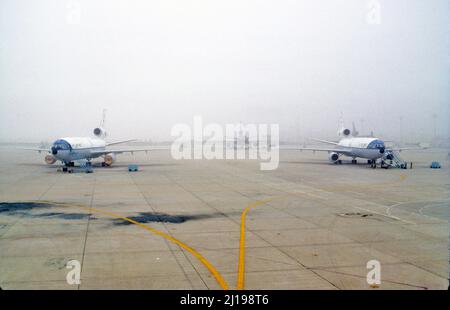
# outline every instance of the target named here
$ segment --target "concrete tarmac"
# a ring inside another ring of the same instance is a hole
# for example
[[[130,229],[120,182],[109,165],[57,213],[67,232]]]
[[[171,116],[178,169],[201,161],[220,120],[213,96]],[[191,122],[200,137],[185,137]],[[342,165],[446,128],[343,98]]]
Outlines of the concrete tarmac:
[[[362,160],[357,166],[346,161],[341,165],[329,164],[326,154],[282,150],[279,169],[272,171],[260,171],[258,160],[172,160],[168,151],[157,151],[149,154],[119,155],[116,164],[110,168],[95,167],[92,174],[77,172],[72,174],[57,172],[57,165],[45,165],[42,154],[14,149],[10,146],[0,146],[0,288],[6,289],[307,289],[447,289],[449,270],[449,172],[447,150],[431,150],[400,153],[404,160],[413,161],[413,169],[371,169]],[[381,266],[381,285],[370,285],[367,281],[367,262],[377,260]],[[68,272],[67,263],[77,259],[81,268],[81,284],[68,284],[66,277]],[[127,163],[138,163],[140,172],[128,172]],[[429,163],[436,160],[443,164],[442,169],[429,169]]]

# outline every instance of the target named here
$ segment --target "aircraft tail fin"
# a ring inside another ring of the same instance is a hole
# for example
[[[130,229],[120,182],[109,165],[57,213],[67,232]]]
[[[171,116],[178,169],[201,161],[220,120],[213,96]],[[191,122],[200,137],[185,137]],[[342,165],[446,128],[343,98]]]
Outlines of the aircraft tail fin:
[[[352,122],[352,135],[356,137],[357,135],[358,137],[359,133],[357,130],[354,122]]]
[[[105,109],[103,109],[102,112],[102,120],[100,124],[100,127],[105,128],[106,114],[107,110]]]
[[[105,139],[107,135],[107,133],[105,129],[106,111],[106,109],[103,109],[102,114],[102,120],[99,127],[94,128],[93,132],[95,136],[101,139]]]
[[[347,137],[354,136],[353,131],[349,130],[351,129],[346,128],[344,124],[343,114],[341,111],[341,117],[340,115],[339,122],[338,131],[337,133],[338,137]]]

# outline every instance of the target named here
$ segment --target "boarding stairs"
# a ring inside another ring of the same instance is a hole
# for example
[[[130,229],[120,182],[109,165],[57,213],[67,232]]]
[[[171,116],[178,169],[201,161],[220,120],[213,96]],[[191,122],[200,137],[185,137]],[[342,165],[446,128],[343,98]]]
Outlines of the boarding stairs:
[[[382,158],[382,165],[384,164],[388,169],[389,167],[396,168],[407,169],[407,162],[403,160],[400,156],[398,151],[390,150],[386,150]]]

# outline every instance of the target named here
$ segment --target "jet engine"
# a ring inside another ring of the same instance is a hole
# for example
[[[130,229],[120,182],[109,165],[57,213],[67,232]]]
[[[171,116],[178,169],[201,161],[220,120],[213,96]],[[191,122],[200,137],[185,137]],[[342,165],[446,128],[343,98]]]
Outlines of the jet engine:
[[[93,130],[94,135],[99,138],[105,138],[107,134],[105,130],[101,127],[98,127]]]
[[[104,156],[104,166],[111,166],[116,160],[116,155],[112,153],[113,154],[108,154]]]
[[[351,130],[347,128],[343,128],[339,131],[339,135],[342,136],[343,136],[347,137],[351,135]]]
[[[57,159],[53,156],[49,154],[47,155],[46,155],[44,159],[45,163],[50,165],[55,163]]]
[[[339,157],[339,154],[335,152],[330,152],[329,155],[329,160],[334,163],[338,161]]]

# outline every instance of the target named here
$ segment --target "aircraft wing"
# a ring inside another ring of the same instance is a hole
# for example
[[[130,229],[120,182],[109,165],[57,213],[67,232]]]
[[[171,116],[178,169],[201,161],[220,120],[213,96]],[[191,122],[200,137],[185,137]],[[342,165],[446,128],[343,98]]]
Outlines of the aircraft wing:
[[[169,148],[167,147],[151,147],[147,148],[136,148],[130,149],[132,148],[114,149],[107,149],[100,151],[94,151],[90,153],[93,155],[104,155],[113,153],[114,154],[128,153],[141,152],[146,152],[160,150],[169,150]]]
[[[386,150],[391,151],[396,151],[400,152],[406,150],[424,150],[428,148],[429,147],[406,147],[402,148],[386,148]]]
[[[319,142],[325,143],[327,144],[338,145],[338,142],[336,142],[324,140],[312,138],[309,139]]]
[[[347,154],[351,151],[349,149],[339,148],[316,148],[298,147],[292,147],[287,148],[282,148],[280,149],[291,150],[297,150],[304,151],[302,150],[317,152],[315,151],[328,152],[335,152],[341,154]]]
[[[49,152],[50,154],[51,150],[50,149],[44,148],[19,148],[22,150],[27,150],[36,151],[40,153],[43,152]]]
[[[132,139],[130,140],[126,140],[118,141],[114,142],[106,143],[106,146],[108,146],[120,144],[128,142],[136,141],[136,139]]]

